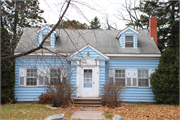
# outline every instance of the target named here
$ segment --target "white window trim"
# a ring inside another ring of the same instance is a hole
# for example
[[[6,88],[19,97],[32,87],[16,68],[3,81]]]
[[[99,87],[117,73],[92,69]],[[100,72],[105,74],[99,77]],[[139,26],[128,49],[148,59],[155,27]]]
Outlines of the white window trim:
[[[37,72],[38,69],[34,67],[35,68],[31,67],[33,68],[26,68],[26,74],[25,83],[25,87],[38,87],[38,75],[37,77],[36,75],[36,80],[37,78],[36,85],[27,85],[27,77],[28,79],[27,74],[27,70],[30,69],[36,69],[36,74],[37,75]]]
[[[123,87],[126,87],[126,68],[114,68],[114,72],[113,81],[115,85],[115,78],[116,80],[115,73],[116,75],[116,70],[125,70],[125,86]]]
[[[50,41],[50,46],[44,46],[47,47],[51,47],[52,46],[51,41],[52,43],[52,34],[48,37],[50,37],[50,40],[46,39],[45,41]],[[47,35],[49,33],[41,33],[41,43],[43,40],[43,35]]]
[[[149,69],[147,68],[138,68],[137,71],[137,84],[138,88],[150,88],[150,83],[149,76],[150,78],[149,73]],[[138,71],[140,70],[147,70],[148,72],[148,86],[147,87],[145,86],[141,86],[143,87],[139,86],[139,80]]]
[[[129,48],[127,49],[131,48],[129,49],[135,48],[135,35],[133,34],[124,34],[124,48]],[[125,46],[126,42],[126,38],[125,40],[126,36],[133,36],[133,47],[127,47]]]

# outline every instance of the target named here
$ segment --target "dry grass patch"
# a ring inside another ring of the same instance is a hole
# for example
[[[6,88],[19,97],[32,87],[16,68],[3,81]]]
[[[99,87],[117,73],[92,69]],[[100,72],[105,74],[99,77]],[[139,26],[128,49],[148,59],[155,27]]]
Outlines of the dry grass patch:
[[[17,104],[5,105],[1,105],[1,119],[23,119],[27,120],[38,119],[44,119],[49,116],[57,114],[64,114],[67,120],[68,119],[69,119],[73,111],[71,110],[56,110],[50,109],[46,107],[48,105],[40,104],[30,103],[32,104]]]
[[[143,105],[137,104],[133,105],[129,104],[130,105],[125,105],[124,108],[119,109],[121,110],[105,110],[105,114],[106,112],[110,113],[111,116],[117,115],[121,115],[125,120],[133,120],[131,119],[145,120],[150,119],[148,120],[157,119],[161,119],[166,120],[167,118],[167,120],[171,119],[176,120],[180,118],[179,115],[179,106],[167,105]]]

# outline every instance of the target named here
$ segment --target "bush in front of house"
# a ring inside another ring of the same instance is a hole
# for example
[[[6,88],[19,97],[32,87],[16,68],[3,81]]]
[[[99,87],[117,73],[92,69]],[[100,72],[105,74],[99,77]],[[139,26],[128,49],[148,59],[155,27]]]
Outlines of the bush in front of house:
[[[53,85],[51,85],[49,84],[47,87],[48,94],[49,92],[52,97],[52,101],[53,107],[60,107],[64,108],[69,106],[71,103],[71,96],[72,94],[76,89],[75,85],[71,84],[65,77],[62,81],[60,78],[58,79],[56,81],[55,80]]]
[[[157,103],[164,104],[178,104],[179,102],[179,66],[179,58],[176,53],[176,50],[173,48],[166,48],[162,55],[160,59],[160,63],[159,64],[158,69],[156,69],[154,73],[151,75],[150,79],[152,87],[152,90],[155,96],[154,99]]]
[[[121,94],[123,91],[123,87],[118,85],[116,85],[112,82],[108,82],[110,83],[104,85],[101,91],[102,92],[102,96],[103,104],[104,105],[108,107],[114,108],[115,107],[120,107],[122,102],[121,95]]]
[[[53,96],[49,93],[43,93],[38,97],[39,99],[39,103],[42,104],[52,104],[52,100]]]

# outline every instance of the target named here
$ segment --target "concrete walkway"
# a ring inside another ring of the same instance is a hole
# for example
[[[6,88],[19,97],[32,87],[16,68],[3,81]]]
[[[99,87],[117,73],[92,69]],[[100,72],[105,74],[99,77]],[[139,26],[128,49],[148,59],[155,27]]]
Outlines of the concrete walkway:
[[[100,111],[96,108],[80,108],[79,111],[75,111],[72,115],[71,118],[74,119],[97,119],[95,120],[100,119],[106,119],[105,116],[104,116],[102,111]]]

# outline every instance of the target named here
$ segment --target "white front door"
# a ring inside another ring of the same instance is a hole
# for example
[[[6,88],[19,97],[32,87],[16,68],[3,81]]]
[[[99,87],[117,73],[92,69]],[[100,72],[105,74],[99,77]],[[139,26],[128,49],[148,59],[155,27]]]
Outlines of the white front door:
[[[92,68],[89,68],[85,69],[81,69],[84,71],[82,71],[83,73],[82,84],[83,82],[82,87],[82,97],[95,97],[95,90],[94,75],[94,69]]]
[[[77,88],[76,93],[76,97],[99,97],[99,67],[96,63],[94,59],[90,57],[88,57],[84,58],[81,62],[81,66],[77,66],[76,77],[76,82]],[[76,63],[79,65],[79,62]]]

